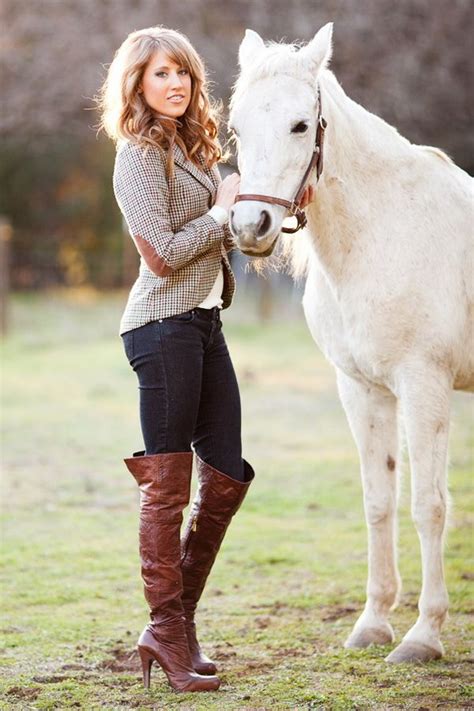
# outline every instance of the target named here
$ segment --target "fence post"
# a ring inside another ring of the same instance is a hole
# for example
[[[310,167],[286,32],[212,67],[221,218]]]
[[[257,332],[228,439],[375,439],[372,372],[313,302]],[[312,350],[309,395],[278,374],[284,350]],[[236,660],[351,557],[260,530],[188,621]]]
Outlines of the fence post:
[[[8,302],[10,287],[10,247],[13,230],[10,221],[5,217],[0,215],[0,333],[2,336],[6,334],[8,327]]]

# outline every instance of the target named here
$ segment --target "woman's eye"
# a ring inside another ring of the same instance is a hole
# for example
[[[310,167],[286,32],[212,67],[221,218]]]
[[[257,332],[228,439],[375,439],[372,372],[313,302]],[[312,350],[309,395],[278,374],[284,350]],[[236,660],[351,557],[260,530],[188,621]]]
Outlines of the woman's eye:
[[[189,73],[190,72],[186,69],[181,69],[179,73],[184,75],[188,75]]]
[[[291,130],[292,133],[302,133],[306,132],[308,128],[308,124],[307,123],[302,121],[303,122],[298,122]]]
[[[161,78],[165,77],[166,75],[166,73],[164,72],[157,72],[156,75],[157,76]]]

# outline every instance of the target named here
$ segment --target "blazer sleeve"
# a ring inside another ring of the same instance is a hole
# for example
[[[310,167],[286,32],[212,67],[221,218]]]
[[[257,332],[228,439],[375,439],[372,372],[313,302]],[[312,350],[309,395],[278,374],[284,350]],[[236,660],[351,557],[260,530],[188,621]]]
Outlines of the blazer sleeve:
[[[147,153],[139,146],[127,143],[117,154],[115,164],[113,182],[115,196],[139,252],[149,268],[158,276],[164,277],[181,268],[209,249],[213,244],[224,240],[224,229],[210,216],[206,214],[183,225],[178,232],[173,233],[169,217],[169,195],[163,158],[158,148],[150,147]]]

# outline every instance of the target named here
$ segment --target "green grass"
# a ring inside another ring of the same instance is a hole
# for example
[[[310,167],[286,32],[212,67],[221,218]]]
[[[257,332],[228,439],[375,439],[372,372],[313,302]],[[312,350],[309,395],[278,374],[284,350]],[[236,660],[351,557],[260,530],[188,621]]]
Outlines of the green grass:
[[[451,609],[443,637],[447,655],[440,661],[416,666],[389,666],[383,661],[390,648],[371,648],[362,652],[344,650],[342,645],[364,603],[366,574],[366,536],[356,450],[335,391],[335,375],[312,342],[298,309],[281,303],[276,319],[262,325],[256,321],[250,299],[242,293],[233,308],[224,314],[225,330],[242,388],[245,454],[258,472],[245,503],[230,528],[204,594],[198,617],[201,638],[207,651],[218,661],[223,684],[218,693],[197,695],[172,693],[161,671],[153,668],[151,692],[142,688],[134,643],[148,616],[142,596],[137,547],[138,496],[135,483],[120,460],[141,446],[135,377],[124,356],[116,330],[126,295],[60,291],[42,295],[16,295],[12,302],[10,334],[3,344],[3,536],[2,709],[177,709],[186,710],[273,709],[473,709],[469,694],[470,608],[472,604],[471,530],[473,445],[471,401],[463,393],[454,396],[449,472],[452,503],[445,559]],[[400,567],[403,580],[401,603],[391,617],[398,641],[415,621],[420,582],[419,546],[409,513],[409,476],[404,472],[400,505]]]

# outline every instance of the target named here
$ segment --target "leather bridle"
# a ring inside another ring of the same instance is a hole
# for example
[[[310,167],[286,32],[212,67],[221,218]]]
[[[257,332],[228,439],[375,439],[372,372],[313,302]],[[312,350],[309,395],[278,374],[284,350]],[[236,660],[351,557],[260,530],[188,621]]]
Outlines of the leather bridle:
[[[235,199],[235,202],[242,201],[256,201],[285,206],[291,215],[297,218],[297,224],[295,228],[282,227],[281,231],[287,233],[294,233],[307,225],[307,218],[305,212],[299,206],[306,187],[307,180],[315,167],[318,182],[323,170],[323,151],[325,130],[327,126],[327,122],[322,115],[322,109],[320,89],[318,85],[318,106],[317,127],[314,150],[309,164],[305,172],[295,196],[292,201],[287,200],[266,195],[254,194],[238,194]]]

